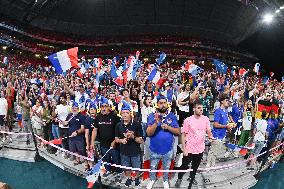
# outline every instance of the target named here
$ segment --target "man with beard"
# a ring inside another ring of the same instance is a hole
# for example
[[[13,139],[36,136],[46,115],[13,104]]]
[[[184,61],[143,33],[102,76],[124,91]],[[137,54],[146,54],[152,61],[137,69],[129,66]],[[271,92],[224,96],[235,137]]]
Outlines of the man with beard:
[[[56,106],[55,113],[57,115],[57,119],[59,123],[59,129],[60,137],[64,138],[68,136],[68,124],[63,124],[67,117],[70,112],[70,107],[71,106],[67,105],[66,99],[66,95],[64,94],[62,94],[59,99],[60,100],[60,104]],[[63,139],[62,144],[63,148],[67,150],[69,150],[68,143],[66,139]],[[67,158],[67,154],[63,153],[62,156],[65,158]],[[59,154],[59,151],[58,152]]]
[[[150,138],[150,165],[152,170],[156,170],[159,161],[162,160],[163,167],[164,171],[170,169],[171,159],[173,155],[173,151],[174,135],[180,135],[180,129],[178,124],[177,117],[173,113],[168,111],[168,106],[167,101],[165,96],[159,95],[156,97],[157,101],[157,111],[154,113],[152,113],[148,116],[146,133]],[[150,180],[147,186],[147,189],[151,189],[155,183],[156,177],[156,173],[150,172]],[[168,177],[168,173],[163,173],[163,184],[165,189],[169,189]]]
[[[113,112],[112,113],[111,108],[112,104],[111,101],[107,99],[104,97],[101,98],[100,107],[101,111],[100,112],[95,119],[94,128],[92,132],[92,136],[90,150],[94,150],[95,146],[95,142],[96,138],[100,142],[101,152],[103,156],[110,148],[112,148],[106,155],[103,159],[103,161],[110,163],[112,159],[112,163],[116,164],[120,164],[119,159],[119,153],[117,149],[115,149],[115,126],[120,122],[120,118]],[[110,174],[111,168],[109,165],[105,165],[106,171],[107,171],[104,176],[106,176]]]
[[[191,116],[185,119],[182,129],[182,135],[181,137],[184,157],[183,158],[181,167],[177,168],[180,170],[184,170],[188,169],[189,164],[191,161],[191,168],[194,170],[190,172],[190,180],[188,188],[191,188],[193,183],[196,184],[195,177],[196,173],[201,161],[205,147],[205,138],[207,132],[209,140],[213,139],[210,126],[210,122],[208,117],[203,115],[203,102],[199,100],[194,102],[194,115]],[[175,187],[179,188],[181,184],[182,178],[185,173],[180,172],[178,175],[178,179],[175,185]]]

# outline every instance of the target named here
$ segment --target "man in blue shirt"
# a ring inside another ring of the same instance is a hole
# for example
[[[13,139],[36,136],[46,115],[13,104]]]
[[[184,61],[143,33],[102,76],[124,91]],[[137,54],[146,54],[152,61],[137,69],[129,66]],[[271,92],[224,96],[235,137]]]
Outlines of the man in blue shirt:
[[[210,149],[208,153],[207,162],[207,167],[214,166],[215,166],[215,162],[217,155],[221,153],[222,148],[224,148],[224,145],[223,140],[226,136],[226,133],[227,129],[230,133],[233,127],[231,124],[227,124],[229,123],[228,109],[229,105],[229,99],[227,95],[221,94],[220,96],[220,100],[221,106],[215,111],[214,116],[214,122],[212,132],[214,140],[212,141]]]
[[[68,115],[66,119],[68,123],[69,127],[68,129],[69,143],[69,150],[74,153],[78,153],[80,155],[85,155],[84,133],[85,132],[84,125],[85,118],[79,111],[79,104],[75,102],[74,103],[72,107],[72,113]],[[80,162],[80,158],[78,157],[76,157],[76,159],[74,163],[74,165],[78,165]]]
[[[157,108],[155,113],[151,113],[148,117],[147,122],[147,131],[146,129],[147,134],[150,138],[150,159],[151,169],[153,170],[157,169],[158,162],[162,159],[163,169],[166,170],[170,169],[171,159],[173,155],[173,151],[174,135],[180,135],[180,129],[178,124],[177,117],[173,113],[168,111],[168,106],[166,97],[158,94],[157,99]],[[156,173],[150,172],[150,181],[147,186],[147,189],[151,189],[155,183],[156,177]],[[163,173],[163,183],[165,189],[169,188],[168,177],[168,173]]]

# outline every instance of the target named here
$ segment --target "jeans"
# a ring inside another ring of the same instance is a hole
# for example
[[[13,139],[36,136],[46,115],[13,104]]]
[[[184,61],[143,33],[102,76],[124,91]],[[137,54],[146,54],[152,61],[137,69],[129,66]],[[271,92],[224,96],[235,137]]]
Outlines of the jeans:
[[[59,126],[55,124],[52,124],[52,134],[54,138],[54,139],[58,139],[60,137],[59,130]]]
[[[31,120],[28,119],[24,119],[23,122],[24,131],[27,133],[32,132]],[[32,135],[27,135],[27,141],[31,141],[32,139]]]
[[[151,170],[156,170],[160,159],[162,160],[163,170],[170,170],[171,160],[173,156],[173,149],[167,153],[163,155],[162,154],[158,154],[154,152],[150,151],[150,164]],[[150,180],[152,181],[156,180],[156,173],[154,172],[150,172]],[[163,181],[168,181],[168,177],[169,173],[164,172],[163,175]]]
[[[106,147],[101,147],[101,151],[102,155],[106,155],[105,154],[107,155],[103,158],[104,163],[105,162],[112,163],[117,165],[121,165],[120,164],[119,152],[115,149],[111,149],[107,154],[105,153],[110,149]],[[105,165],[105,169],[109,172],[111,171],[111,166],[109,165]],[[120,172],[120,170],[119,169],[114,167],[115,171],[116,172]]]
[[[141,159],[140,155],[134,156],[126,156],[121,154],[120,156],[121,158],[121,165],[123,166],[137,168],[141,168]]]

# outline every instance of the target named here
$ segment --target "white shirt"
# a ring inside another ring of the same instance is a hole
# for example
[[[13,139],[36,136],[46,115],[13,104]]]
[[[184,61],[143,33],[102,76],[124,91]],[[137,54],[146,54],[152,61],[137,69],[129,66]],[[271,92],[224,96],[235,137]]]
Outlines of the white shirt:
[[[7,116],[8,108],[8,103],[6,99],[4,98],[0,98],[0,115],[2,115]]]
[[[147,123],[147,119],[149,115],[150,114],[154,112],[155,110],[156,109],[150,106],[149,107],[143,106],[141,109],[142,119],[142,123]]]
[[[179,94],[178,97],[178,101],[180,101],[181,99],[181,101],[187,98],[190,94],[187,92],[183,92]],[[185,112],[189,112],[189,105],[188,104],[186,105],[182,105],[178,104],[179,110]]]
[[[266,120],[261,119],[257,119],[256,130],[257,130],[255,135],[254,137],[254,141],[265,141],[265,136],[267,128],[268,125]]]
[[[66,121],[66,119],[69,113],[71,113],[70,108],[70,106],[68,105],[59,104],[61,105],[57,105],[55,111],[55,112],[58,116],[56,117],[61,121]],[[68,126],[64,126],[60,121],[59,123],[59,127],[62,128],[68,128]]]
[[[250,111],[246,111],[245,114],[247,115],[243,117],[243,122],[242,127],[243,125],[243,130],[251,130],[252,119],[252,115]]]

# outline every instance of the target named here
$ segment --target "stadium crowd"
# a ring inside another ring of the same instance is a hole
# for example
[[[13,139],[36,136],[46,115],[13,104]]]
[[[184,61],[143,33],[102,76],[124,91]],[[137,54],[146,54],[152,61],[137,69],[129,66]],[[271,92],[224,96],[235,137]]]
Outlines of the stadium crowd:
[[[190,163],[193,170],[190,174],[189,188],[196,183],[195,175],[204,154],[206,141],[211,143],[207,158],[207,167],[215,166],[217,157],[228,142],[242,147],[254,144],[254,148],[250,150],[250,157],[256,156],[263,150],[279,144],[284,138],[283,120],[284,110],[284,84],[271,78],[265,82],[261,76],[254,74],[239,75],[228,72],[223,74],[214,69],[205,69],[200,73],[193,76],[183,69],[173,69],[169,63],[159,67],[164,83],[155,84],[147,78],[154,66],[142,65],[130,81],[124,81],[123,86],[117,85],[111,75],[107,61],[101,68],[90,67],[83,76],[79,77],[75,68],[63,75],[55,73],[51,67],[11,64],[6,65],[0,72],[0,125],[1,131],[14,131],[18,129],[22,132],[32,132],[48,141],[62,139],[60,147],[83,156],[99,158],[98,154],[105,155],[104,161],[129,167],[140,168],[144,160],[149,156],[151,169],[157,169],[158,161],[162,159],[163,169],[167,170],[171,168],[171,163],[177,154],[183,154],[182,165],[174,169],[187,169]],[[93,162],[84,162],[79,158],[57,150],[56,154],[75,162],[74,166],[84,163],[87,171],[93,166]],[[139,175],[135,178],[131,177],[131,170],[125,170],[125,174],[128,178],[125,186],[131,186],[132,180],[137,187],[140,183]],[[50,153],[55,153],[54,149],[49,147],[46,143],[38,140],[38,147],[47,149]],[[146,188],[151,189],[156,179],[156,173],[150,173],[150,180]],[[107,165],[105,176],[113,172],[121,172],[122,170]],[[96,76],[98,69],[106,69],[98,86]],[[241,155],[226,147],[225,157]],[[168,173],[163,173],[164,188],[169,188]],[[183,173],[179,173],[175,186],[179,188],[183,177]],[[8,135],[2,134],[2,140],[8,142],[12,140]],[[256,161],[252,160],[248,164],[248,169],[253,169]],[[32,139],[28,135],[26,142],[29,146]],[[270,155],[275,155],[282,151],[276,149]],[[16,115],[17,125],[14,124],[14,112]],[[215,118],[209,118],[212,112]],[[181,147],[176,146],[180,143]]]

